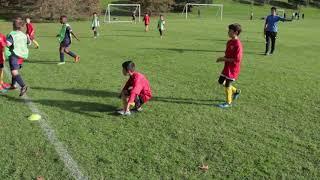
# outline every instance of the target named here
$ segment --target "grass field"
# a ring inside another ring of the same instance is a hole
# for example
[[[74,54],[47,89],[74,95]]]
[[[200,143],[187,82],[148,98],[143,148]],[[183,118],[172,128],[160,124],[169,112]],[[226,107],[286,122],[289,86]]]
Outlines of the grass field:
[[[91,179],[246,179],[318,179],[320,175],[320,91],[319,58],[320,40],[318,39],[320,11],[315,9],[305,9],[307,20],[288,23],[281,23],[276,53],[272,56],[262,56],[265,44],[262,33],[263,21],[257,19],[253,21],[246,20],[249,6],[226,2],[224,20],[220,21],[207,18],[185,20],[179,15],[167,14],[167,31],[164,39],[160,39],[156,30],[156,22],[153,18],[151,31],[147,33],[143,32],[143,24],[122,24],[102,25],[99,39],[92,39],[89,22],[70,22],[75,32],[82,41],[73,43],[72,50],[81,56],[81,62],[75,65],[68,56],[66,66],[56,66],[59,59],[57,39],[55,37],[60,28],[60,24],[37,24],[37,34],[41,49],[30,49],[30,60],[24,64],[22,74],[30,89],[28,95],[40,111],[46,114],[45,120],[55,131],[57,137],[78,164],[81,171]],[[0,172],[0,179],[30,179],[40,175],[48,179],[74,179],[36,121],[32,123],[26,119],[31,113],[28,107],[18,96],[18,91],[0,95],[0,135],[1,139]],[[241,36],[244,46],[244,56],[240,78],[235,85],[242,89],[242,95],[233,108],[225,110],[219,109],[214,106],[224,100],[224,90],[216,82],[223,65],[215,63],[215,59],[223,54],[227,39],[227,25],[234,22],[240,23],[244,29]],[[113,112],[121,105],[117,96],[126,78],[121,75],[121,63],[127,59],[132,59],[136,64],[138,70],[146,74],[151,83],[154,97],[146,106],[144,112],[128,117],[115,116]],[[269,14],[268,7],[256,8],[258,16]],[[10,32],[10,24],[1,22],[0,32]],[[204,173],[197,168],[203,163],[209,165],[209,170]]]

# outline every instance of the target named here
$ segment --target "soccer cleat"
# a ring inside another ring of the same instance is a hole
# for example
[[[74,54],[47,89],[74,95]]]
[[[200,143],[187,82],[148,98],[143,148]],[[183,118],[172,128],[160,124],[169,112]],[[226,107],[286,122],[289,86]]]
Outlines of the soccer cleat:
[[[56,65],[64,65],[66,63],[64,62],[60,62]]]
[[[9,89],[12,90],[18,89],[17,88],[17,86],[12,84],[11,84]]]
[[[222,109],[227,108],[233,107],[232,106],[232,104],[224,103],[218,105],[219,108],[224,108]]]
[[[132,112],[128,111],[121,110],[116,112],[119,114],[125,116],[129,116],[132,114],[130,113]]]
[[[19,94],[20,97],[26,94],[27,90],[28,90],[28,86],[23,86],[25,87],[22,87],[20,91],[20,96]]]
[[[80,61],[80,57],[78,56],[76,56],[74,60],[75,62],[76,63]]]
[[[233,94],[233,100],[236,100],[240,97],[241,91],[239,88],[236,92],[236,93]]]
[[[269,56],[271,54],[269,53],[265,53],[265,56]]]

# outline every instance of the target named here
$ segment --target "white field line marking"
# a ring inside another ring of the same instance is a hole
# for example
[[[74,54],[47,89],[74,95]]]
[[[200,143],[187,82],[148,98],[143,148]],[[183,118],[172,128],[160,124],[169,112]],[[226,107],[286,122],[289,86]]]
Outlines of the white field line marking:
[[[73,161],[73,159],[64,146],[59,140],[56,135],[55,132],[46,121],[47,117],[44,113],[40,111],[37,107],[27,95],[25,95],[21,98],[23,99],[25,103],[32,112],[32,113],[39,114],[42,116],[42,120],[38,121],[44,133],[49,141],[54,147],[60,158],[64,163],[65,166],[73,177],[78,180],[84,180],[88,179],[80,170],[78,165],[74,159]],[[7,67],[5,67],[5,71],[8,77],[12,77],[11,76]]]

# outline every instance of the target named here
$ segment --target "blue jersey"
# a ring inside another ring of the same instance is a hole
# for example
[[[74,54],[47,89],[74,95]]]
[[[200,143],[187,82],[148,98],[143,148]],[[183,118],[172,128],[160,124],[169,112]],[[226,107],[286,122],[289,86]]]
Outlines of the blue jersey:
[[[72,30],[70,26],[69,25],[66,29],[65,36],[63,42],[67,43],[71,43],[71,32]]]
[[[276,16],[272,15],[268,15],[270,16],[267,16],[266,21],[267,27],[266,31],[273,32],[277,32],[278,30],[278,21],[285,21],[285,19],[279,16],[275,15]]]

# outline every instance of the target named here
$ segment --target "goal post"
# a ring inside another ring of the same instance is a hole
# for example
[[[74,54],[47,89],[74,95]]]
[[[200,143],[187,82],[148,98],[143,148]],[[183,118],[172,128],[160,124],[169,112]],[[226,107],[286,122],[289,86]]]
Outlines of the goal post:
[[[114,21],[111,17],[112,15],[111,8],[113,7],[121,7],[119,8],[124,7],[122,8],[129,7],[136,7],[136,10],[135,8],[134,12],[138,11],[138,22],[142,21],[141,20],[141,5],[139,4],[108,4],[105,14],[104,22],[106,23],[123,22],[132,22],[132,19],[131,21],[129,20],[118,20]]]
[[[220,20],[224,19],[223,18],[223,4],[202,4],[190,3],[186,3],[186,4],[183,10],[182,14],[185,14],[185,18],[188,19],[188,12],[190,8],[190,6],[205,6],[214,7],[218,7],[220,10]]]

